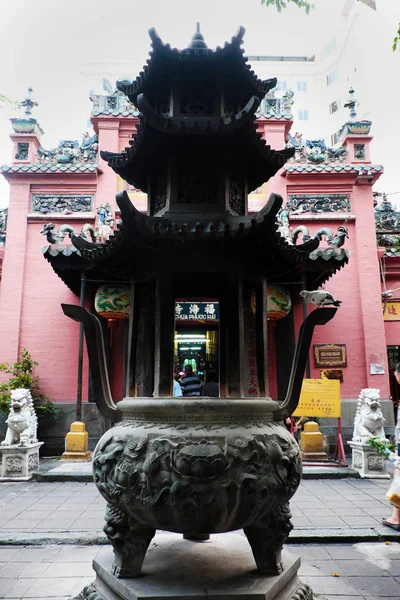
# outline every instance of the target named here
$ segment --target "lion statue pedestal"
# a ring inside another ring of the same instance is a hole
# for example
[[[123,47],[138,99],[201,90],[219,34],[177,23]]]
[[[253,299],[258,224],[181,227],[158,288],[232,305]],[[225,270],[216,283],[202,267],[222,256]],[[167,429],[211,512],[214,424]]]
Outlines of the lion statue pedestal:
[[[365,388],[360,393],[354,423],[353,439],[349,444],[352,449],[352,468],[358,471],[361,478],[389,479],[386,460],[378,455],[375,449],[368,445],[368,442],[371,437],[377,437],[386,440],[386,438],[383,426],[385,420],[382,413],[380,401],[380,393],[379,389]]]
[[[38,442],[37,437],[37,420],[31,395],[28,389],[19,388],[11,392],[11,406],[9,415],[6,421],[7,425],[6,437],[0,446],[0,453],[2,460],[0,468],[0,481],[26,481],[31,479],[33,471],[37,469],[39,465],[39,449],[43,442]]]

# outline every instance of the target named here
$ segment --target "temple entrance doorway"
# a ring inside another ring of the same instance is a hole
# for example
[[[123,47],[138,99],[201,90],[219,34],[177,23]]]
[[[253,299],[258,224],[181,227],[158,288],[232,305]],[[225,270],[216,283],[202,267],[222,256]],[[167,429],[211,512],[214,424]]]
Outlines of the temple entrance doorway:
[[[175,373],[183,373],[186,365],[191,365],[194,371],[199,377],[202,383],[206,382],[207,374],[210,370],[216,371],[219,378],[219,301],[202,299],[182,300],[178,299],[175,303],[175,327],[174,350],[174,365]]]

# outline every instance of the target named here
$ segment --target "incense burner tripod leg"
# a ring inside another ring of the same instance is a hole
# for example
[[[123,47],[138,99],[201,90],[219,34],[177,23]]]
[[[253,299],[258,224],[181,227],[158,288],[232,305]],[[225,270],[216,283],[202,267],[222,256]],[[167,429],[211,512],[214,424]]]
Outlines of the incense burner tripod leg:
[[[114,506],[108,503],[105,517],[106,523],[104,530],[113,547],[114,553],[114,563],[112,569],[112,574],[119,578],[134,578],[140,576],[142,567],[146,553],[151,541],[155,534],[156,530],[148,526],[139,523],[133,518]]]
[[[258,571],[265,575],[273,576],[282,573],[284,569],[281,556],[282,548],[288,537],[293,526],[290,520],[291,516],[289,507],[289,503],[285,503],[269,514],[262,520],[244,528],[244,532],[251,547]]]

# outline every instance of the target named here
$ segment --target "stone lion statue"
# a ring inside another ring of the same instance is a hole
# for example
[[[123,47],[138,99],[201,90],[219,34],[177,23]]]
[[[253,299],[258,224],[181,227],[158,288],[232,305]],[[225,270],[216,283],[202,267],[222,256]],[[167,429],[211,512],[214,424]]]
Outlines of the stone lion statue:
[[[377,437],[386,440],[386,438],[383,426],[385,420],[382,413],[380,401],[380,389],[367,388],[360,391],[354,423],[353,441],[358,442],[367,443],[371,436]]]
[[[27,389],[19,388],[11,391],[11,406],[9,415],[6,421],[8,426],[5,439],[1,444],[3,446],[9,446],[14,445],[25,446],[37,442],[37,419],[30,391]]]

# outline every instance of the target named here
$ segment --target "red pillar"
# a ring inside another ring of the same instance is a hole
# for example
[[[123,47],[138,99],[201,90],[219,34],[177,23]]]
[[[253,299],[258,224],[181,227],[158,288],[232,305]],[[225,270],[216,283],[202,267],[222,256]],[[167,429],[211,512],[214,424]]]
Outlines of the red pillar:
[[[379,263],[376,256],[375,226],[372,191],[371,187],[366,185],[355,185],[352,197],[352,203],[353,209],[356,214],[356,249],[357,255],[360,298],[364,336],[365,360],[367,387],[377,388],[381,389],[381,397],[387,399],[390,395],[388,373],[387,354],[381,296],[381,286],[379,268]],[[385,374],[373,375],[370,371],[370,366],[377,355],[382,355],[385,370]]]
[[[11,182],[5,254],[3,265],[0,298],[0,338],[2,342],[0,361],[12,363],[16,361],[19,353],[22,301],[23,303],[24,279],[27,231],[27,217],[29,201],[30,184],[21,178]]]

